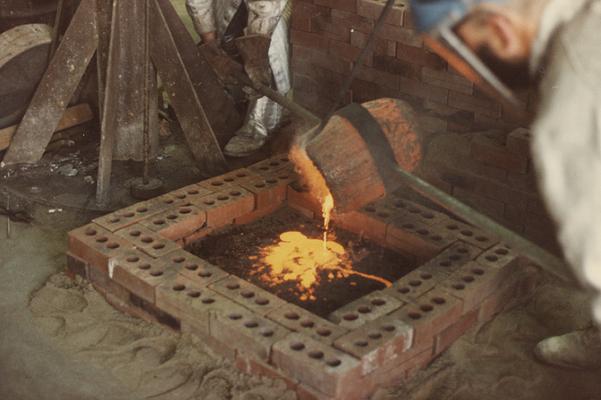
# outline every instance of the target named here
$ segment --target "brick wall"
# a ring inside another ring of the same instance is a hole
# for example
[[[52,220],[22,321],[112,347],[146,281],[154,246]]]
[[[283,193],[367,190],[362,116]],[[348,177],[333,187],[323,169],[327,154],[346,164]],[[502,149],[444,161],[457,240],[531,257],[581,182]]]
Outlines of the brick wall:
[[[427,49],[411,25],[411,19],[405,0],[397,0],[397,4],[379,34],[374,49],[361,69],[344,101],[362,102],[381,97],[393,97],[408,101],[419,113],[422,130],[438,134],[429,152],[422,175],[434,184],[518,232],[551,249],[555,249],[555,230],[538,195],[536,180],[529,154],[529,138],[523,130],[513,131],[521,126],[527,126],[528,122],[516,120],[499,104],[480,91],[470,82],[455,72],[439,57]],[[384,0],[295,0],[292,22],[293,68],[296,100],[321,115],[328,111],[338,94],[343,81],[349,74],[354,61],[365,44],[383,7]],[[530,110],[534,107],[534,95],[528,93],[519,95]],[[498,133],[472,134],[493,129]]]

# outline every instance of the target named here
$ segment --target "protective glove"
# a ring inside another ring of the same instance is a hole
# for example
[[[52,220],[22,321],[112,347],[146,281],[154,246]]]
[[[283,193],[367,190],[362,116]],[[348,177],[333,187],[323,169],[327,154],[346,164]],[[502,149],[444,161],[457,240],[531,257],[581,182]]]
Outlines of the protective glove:
[[[250,77],[253,82],[261,84],[268,87],[272,86],[272,71],[270,66],[269,53],[269,49],[271,44],[271,40],[268,36],[260,35],[247,35],[236,39],[236,46],[243,60],[246,73]]]

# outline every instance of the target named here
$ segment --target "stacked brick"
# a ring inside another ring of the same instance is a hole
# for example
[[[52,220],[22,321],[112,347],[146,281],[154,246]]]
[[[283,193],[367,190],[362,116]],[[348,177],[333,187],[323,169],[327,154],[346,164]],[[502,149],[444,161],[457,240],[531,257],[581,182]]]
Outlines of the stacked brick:
[[[403,98],[421,111],[423,128],[435,132],[464,132],[476,129],[495,127],[504,127],[510,129],[521,123],[509,115],[502,105],[494,101],[475,88],[473,84],[456,73],[440,58],[428,50],[412,25],[406,0],[397,0],[396,4],[378,36],[374,49],[361,69],[347,97],[347,101],[363,102],[383,97]],[[296,100],[318,113],[328,109],[337,95],[343,79],[348,76],[354,61],[365,44],[383,7],[384,0],[295,0],[292,21],[293,66]],[[522,99],[530,108],[533,101],[529,94],[523,94]]]
[[[97,219],[85,226],[70,232],[68,262],[70,273],[83,276],[116,307],[135,316],[200,336],[209,349],[226,358],[246,373],[281,379],[303,399],[364,399],[380,387],[398,383],[425,366],[471,327],[490,318],[528,286],[519,279],[520,262],[511,249],[489,235],[421,205],[396,196],[390,196],[353,213],[335,216],[339,225],[421,261],[423,265],[384,290],[373,292],[335,311],[325,320],[221,269],[187,252],[185,245],[229,225],[247,223],[262,217],[287,203],[307,215],[320,217],[315,203],[298,184],[289,162],[285,157],[277,156],[250,167],[189,186]]]
[[[526,129],[518,128],[507,135],[501,132],[484,132],[466,135],[443,135],[435,138],[431,144],[421,172],[423,178],[514,231],[519,233],[551,251],[559,252],[556,240],[556,229],[544,205],[538,189],[537,179],[530,153],[530,132]]]

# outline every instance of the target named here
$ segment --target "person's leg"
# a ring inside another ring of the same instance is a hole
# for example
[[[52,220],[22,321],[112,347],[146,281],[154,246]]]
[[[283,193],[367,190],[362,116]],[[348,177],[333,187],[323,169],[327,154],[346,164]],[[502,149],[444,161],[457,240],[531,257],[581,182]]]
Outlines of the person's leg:
[[[289,8],[291,4],[284,0],[274,0],[272,9],[266,11],[262,22],[257,18],[250,17],[248,33],[260,33],[264,30],[269,30],[269,21],[278,21],[271,35],[271,44],[269,50],[269,62],[275,86],[279,93],[287,95],[291,87],[289,33],[288,22],[290,13]],[[242,127],[226,146],[224,150],[225,154],[232,157],[245,157],[259,150],[265,143],[271,133],[278,129],[282,122],[284,115],[283,107],[266,97],[262,97],[251,101],[245,121]],[[250,0],[249,5],[251,14],[256,13]]]

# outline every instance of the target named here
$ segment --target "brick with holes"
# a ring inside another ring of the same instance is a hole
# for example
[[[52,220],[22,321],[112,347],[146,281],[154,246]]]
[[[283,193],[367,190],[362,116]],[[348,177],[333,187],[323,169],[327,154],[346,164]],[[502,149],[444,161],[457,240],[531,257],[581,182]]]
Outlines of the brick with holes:
[[[155,303],[155,289],[161,283],[170,281],[178,272],[180,268],[172,268],[165,260],[159,259],[155,259],[138,250],[132,250],[121,255],[111,260],[109,266],[109,276],[137,296],[150,303]]]
[[[84,259],[80,258],[69,252],[67,252],[66,257],[67,261],[65,274],[70,278],[74,280],[76,276],[86,279],[87,277],[88,264]]]
[[[222,191],[228,187],[232,187],[240,186],[240,184],[250,179],[256,179],[260,177],[260,175],[253,172],[248,169],[244,168],[225,173],[226,174],[208,179],[199,183],[198,182],[198,186],[205,188],[213,193]]]
[[[149,229],[140,224],[136,224],[123,229],[117,232],[117,235],[133,244],[133,245],[152,257],[157,258],[161,257],[180,248],[181,247],[174,242],[166,239]]]
[[[488,250],[478,257],[476,261],[480,264],[484,266],[488,266],[492,268],[503,269],[517,264],[520,262],[520,258],[508,245],[501,243]]]
[[[235,219],[234,222],[235,225],[244,225],[252,223],[258,220],[268,216],[274,213],[284,206],[285,202],[280,204],[274,204],[273,206],[265,208],[255,210],[250,213],[244,215]]]
[[[247,353],[243,351],[237,351],[236,353],[234,365],[238,370],[248,375],[253,376],[265,377],[272,380],[282,380],[290,390],[295,390],[298,385],[298,381],[292,379],[272,365],[259,359],[252,354]]]
[[[334,346],[352,355],[361,360],[362,366],[362,375],[366,375],[379,368],[386,363],[399,357],[412,346],[414,332],[413,328],[405,322],[398,319],[387,316],[383,316],[356,329],[338,339],[334,342]]]
[[[363,235],[373,240],[384,242],[386,241],[386,233],[389,225],[397,217],[396,213],[380,204],[375,203],[365,206],[360,210],[334,216],[336,224],[342,228],[363,236]]]
[[[464,223],[451,219],[440,224],[437,227],[452,235],[456,238],[474,246],[484,250],[488,249],[499,243],[499,240],[489,234],[484,232],[479,229]]]
[[[167,196],[163,196],[158,198],[138,203],[110,214],[94,219],[93,222],[112,232],[115,232],[161,212],[165,211],[182,203],[182,200]]]
[[[404,211],[404,213],[412,216],[417,220],[427,225],[435,225],[447,221],[449,217],[444,214],[433,210],[425,206],[393,194],[386,197],[386,202],[391,208],[395,208],[399,212]]]
[[[208,287],[235,302],[257,313],[263,317],[275,309],[282,307],[288,303],[266,291],[252,284],[232,275],[215,283]]]
[[[275,173],[277,173],[284,170],[289,171],[293,171],[294,167],[286,154],[280,154],[252,165],[248,169],[254,173],[264,176],[271,176]]]
[[[221,191],[205,197],[192,204],[206,211],[207,219],[207,226],[209,229],[220,228],[232,224],[235,219],[243,216],[254,211],[256,207],[254,194],[239,186],[233,186],[224,187]]]
[[[187,278],[192,282],[199,287],[204,287],[230,276],[227,272],[216,266],[184,250],[177,250],[159,259],[166,264],[168,269],[178,270],[180,275]]]
[[[400,319],[413,327],[415,334],[413,347],[417,349],[428,348],[432,348],[435,335],[439,333],[451,325],[458,320],[462,313],[463,307],[462,301],[439,288],[435,288],[417,298],[415,302],[408,304],[391,314],[391,317]]]
[[[287,191],[287,205],[309,218],[321,218],[322,214],[322,206],[318,199],[315,198],[309,191],[308,187],[301,185],[298,181],[288,186]]]
[[[139,222],[140,224],[168,239],[175,241],[189,236],[200,230],[204,229],[206,224],[206,211],[198,208],[189,203],[185,203],[178,207],[155,215]]]
[[[299,307],[292,304],[286,304],[285,306],[276,309],[268,314],[267,317],[292,331],[301,333],[328,344],[331,344],[334,340],[348,332],[348,330],[331,322],[318,317],[314,314]]]
[[[363,326],[366,322],[375,320],[400,308],[404,303],[399,300],[387,295],[382,292],[373,292],[350,303],[333,312],[329,315],[328,319],[347,329],[355,329]]]
[[[282,205],[287,197],[287,190],[288,188],[286,183],[282,182],[276,177],[259,177],[247,180],[240,185],[255,195],[256,201],[256,209],[259,210],[276,206]]]
[[[173,200],[172,207],[176,207],[182,204],[190,203],[191,201],[196,200],[213,193],[219,189],[207,188],[202,186],[198,184],[193,184],[187,186],[165,194],[156,199],[165,202],[169,202],[169,200]]]
[[[463,242],[459,241],[420,267],[420,271],[428,272],[432,274],[437,282],[441,281],[448,278],[452,274],[460,268],[471,261],[475,260],[482,252],[482,250]]]
[[[466,313],[480,307],[481,303],[492,293],[501,286],[506,276],[503,271],[495,267],[483,265],[475,262],[470,262],[455,272],[445,281],[441,283],[440,287],[444,288],[452,295],[463,300],[463,312]]]
[[[86,262],[90,265],[100,269],[103,273],[108,274],[108,267],[110,259],[119,255],[126,251],[132,250],[133,247],[131,243],[116,235],[96,224],[92,223],[68,232],[69,251],[71,254]]]
[[[436,286],[437,282],[432,272],[424,271],[421,267],[411,272],[393,283],[393,286],[382,291],[386,295],[395,298],[404,303],[413,303],[418,297],[432,289]]]
[[[291,331],[268,319],[264,318],[249,310],[238,310],[236,311],[219,311],[214,313],[211,318],[210,325],[210,334],[214,337],[228,343],[238,351],[243,351],[254,355],[265,361],[269,361],[273,344],[287,336]]]
[[[156,289],[156,306],[161,310],[176,317],[184,324],[190,327],[203,335],[210,336],[210,314],[218,311],[235,312],[237,311],[242,312],[244,308],[227,298],[217,293],[206,287],[199,286],[185,277],[178,275],[170,282],[165,282],[159,285]]]
[[[453,324],[445,329],[436,336],[434,342],[434,357],[445,351],[458,339],[478,323],[478,318],[479,310],[475,309],[463,315]]]
[[[274,345],[272,363],[295,379],[327,395],[338,398],[347,398],[352,397],[352,393],[356,391],[356,386],[361,375],[361,364],[357,359],[321,342],[295,332]]]
[[[385,241],[387,245],[398,251],[414,255],[419,261],[423,262],[428,260],[435,256],[458,240],[436,226],[428,226],[411,215],[408,214],[396,219],[389,224],[387,229]]]

